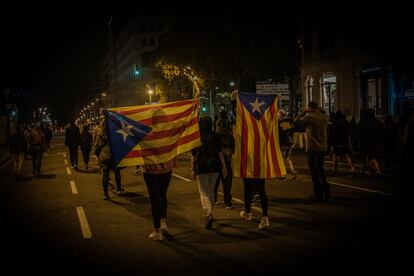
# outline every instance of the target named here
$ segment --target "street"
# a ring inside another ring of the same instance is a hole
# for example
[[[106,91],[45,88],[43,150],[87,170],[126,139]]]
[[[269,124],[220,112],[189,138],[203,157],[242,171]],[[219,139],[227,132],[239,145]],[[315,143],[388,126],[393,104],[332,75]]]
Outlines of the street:
[[[260,205],[252,208],[254,219],[250,222],[242,220],[239,215],[243,207],[243,188],[241,179],[233,179],[232,193],[234,208],[225,211],[221,185],[219,191],[219,204],[214,206],[215,222],[211,230],[206,231],[196,182],[190,179],[190,154],[182,154],[178,158],[168,193],[167,223],[171,234],[161,242],[152,241],[147,238],[153,228],[148,195],[142,175],[135,175],[135,168],[131,167],[121,171],[123,188],[127,191],[123,196],[116,195],[112,187],[109,201],[102,200],[101,177],[96,157],[91,157],[90,169],[84,170],[81,152],[79,158],[80,169],[76,171],[67,164],[69,157],[61,136],[53,137],[51,150],[43,155],[42,176],[34,179],[31,174],[31,160],[26,160],[23,169],[24,179],[17,181],[13,178],[13,167],[11,161],[1,167],[2,191],[3,269],[9,266],[14,275],[24,271],[58,274],[66,272],[97,272],[134,274],[138,275],[167,273],[172,274],[251,274],[266,271],[282,274],[343,274],[367,272],[371,275],[393,269],[393,275],[398,275],[401,242],[399,214],[399,179],[396,173],[385,174],[381,180],[359,175],[352,178],[347,175],[349,168],[343,164],[340,168],[341,175],[333,177],[329,173],[333,167],[328,160],[325,165],[332,192],[332,201],[322,203],[311,200],[312,186],[304,153],[300,150],[294,153],[293,160],[296,168],[299,172],[298,179],[285,181],[267,180],[266,185],[269,201],[270,230],[259,230],[258,225],[261,215]]]

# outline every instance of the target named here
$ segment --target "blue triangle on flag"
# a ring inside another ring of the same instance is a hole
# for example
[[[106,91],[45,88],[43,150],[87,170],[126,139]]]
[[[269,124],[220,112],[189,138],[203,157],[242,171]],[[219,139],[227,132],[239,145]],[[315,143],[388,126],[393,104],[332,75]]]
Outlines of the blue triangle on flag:
[[[112,154],[115,162],[117,165],[145,136],[153,129],[137,122],[124,115],[114,112],[106,110],[105,113],[107,120],[107,132],[109,139],[111,147]]]
[[[247,110],[258,120],[260,120],[260,119],[266,111],[273,103],[276,98],[276,94],[256,94],[244,92],[240,92],[239,95],[240,101]]]

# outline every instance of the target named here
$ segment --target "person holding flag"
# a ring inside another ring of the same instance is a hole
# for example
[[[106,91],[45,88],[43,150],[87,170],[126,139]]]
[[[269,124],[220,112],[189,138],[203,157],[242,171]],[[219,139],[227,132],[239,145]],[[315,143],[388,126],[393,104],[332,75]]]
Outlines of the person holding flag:
[[[243,178],[244,188],[244,199],[245,209],[239,215],[246,220],[252,220],[251,206],[252,189],[256,188],[259,193],[262,210],[262,217],[258,226],[260,229],[269,228],[270,224],[268,214],[268,201],[265,189],[265,180],[286,175],[286,171],[283,157],[280,151],[278,129],[278,97],[275,95],[267,95],[239,92],[236,99],[235,149],[234,176]]]
[[[192,99],[176,102],[139,106],[112,108],[104,111],[107,121],[109,143],[111,147],[114,161],[117,166],[142,166],[144,178],[149,193],[154,229],[149,235],[149,240],[162,241],[164,233],[168,232],[166,223],[167,209],[167,192],[171,178],[176,156],[189,151],[201,144],[198,123],[198,99]]]

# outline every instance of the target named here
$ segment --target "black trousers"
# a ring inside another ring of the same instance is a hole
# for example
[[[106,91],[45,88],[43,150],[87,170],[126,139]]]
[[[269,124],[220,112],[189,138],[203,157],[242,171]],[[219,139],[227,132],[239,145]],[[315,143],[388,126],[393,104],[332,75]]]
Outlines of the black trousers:
[[[222,171],[219,172],[219,176],[217,179],[214,190],[214,200],[216,203],[217,199],[217,194],[218,188],[220,184],[220,180],[222,182],[223,186],[224,201],[226,206],[232,206],[232,197],[231,193],[233,174],[232,176],[231,160],[230,160],[226,157],[225,156],[225,160],[227,172],[227,176],[223,179]]]
[[[310,171],[313,184],[313,187],[315,198],[322,201],[330,198],[330,187],[327,181],[323,166],[324,162],[325,152],[308,152],[307,160]]]
[[[107,196],[108,191],[109,181],[109,177],[111,169],[107,168],[109,169],[103,169],[102,172],[102,187],[105,195],[106,194]],[[117,190],[121,190],[121,179],[120,168],[116,167],[113,170],[115,175],[115,179]]]
[[[72,166],[77,166],[78,162],[78,152],[79,146],[70,145],[69,148],[69,154],[70,162]]]
[[[172,171],[170,171],[162,174],[156,174],[144,173],[143,176],[149,193],[153,223],[155,229],[160,229],[160,218],[166,218],[167,212],[167,192],[171,179]]]
[[[83,158],[84,164],[87,165],[88,165],[90,157],[91,147],[92,146],[81,146],[81,150]]]
[[[259,193],[261,206],[262,210],[263,216],[268,216],[268,200],[267,195],[265,189],[265,179],[243,178],[244,187],[244,191],[245,211],[248,213],[252,212],[251,211],[251,207],[250,209],[252,198],[252,194],[254,190],[255,190]]]

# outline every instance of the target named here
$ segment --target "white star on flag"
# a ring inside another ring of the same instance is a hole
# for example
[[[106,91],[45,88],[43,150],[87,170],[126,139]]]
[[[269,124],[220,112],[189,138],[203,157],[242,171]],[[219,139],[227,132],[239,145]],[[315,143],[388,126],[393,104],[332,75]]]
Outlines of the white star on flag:
[[[134,127],[130,125],[128,125],[123,121],[121,121],[121,127],[122,129],[117,130],[116,133],[118,133],[122,135],[123,137],[124,142],[125,142],[128,136],[136,136],[129,130]]]
[[[255,111],[259,111],[257,112],[261,113],[260,108],[264,103],[265,105],[265,102],[258,103],[260,102],[258,102],[258,98],[257,96],[255,102],[251,103],[250,101],[249,104],[251,104],[253,108],[252,113],[254,113]]]

